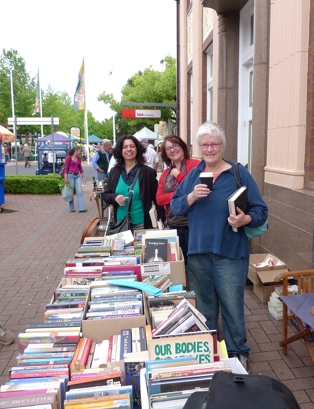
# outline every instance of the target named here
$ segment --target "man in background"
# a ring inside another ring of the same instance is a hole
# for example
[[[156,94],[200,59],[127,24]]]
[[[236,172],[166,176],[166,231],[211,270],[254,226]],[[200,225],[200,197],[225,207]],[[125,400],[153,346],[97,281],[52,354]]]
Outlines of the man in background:
[[[110,160],[112,155],[111,150],[112,152],[112,142],[108,140],[104,140],[101,145],[101,149],[95,153],[92,160],[92,164],[94,168],[97,172],[98,181],[102,181],[103,179],[108,177],[108,169]]]
[[[150,147],[148,139],[143,139],[142,138],[141,143],[145,148],[146,146],[146,151],[144,155],[146,161],[146,165],[156,170],[157,171],[159,163],[159,157],[155,150],[151,147]]]

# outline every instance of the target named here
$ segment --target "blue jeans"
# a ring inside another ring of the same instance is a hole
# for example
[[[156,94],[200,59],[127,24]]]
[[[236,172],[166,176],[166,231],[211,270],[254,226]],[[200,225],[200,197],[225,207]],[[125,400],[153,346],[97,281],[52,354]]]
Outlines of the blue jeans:
[[[80,211],[85,210],[84,200],[82,192],[82,178],[80,174],[78,175],[68,174],[68,180],[71,187],[76,189],[75,190],[76,194],[78,203],[78,210]],[[69,202],[69,207],[70,211],[75,211],[74,201],[74,197],[73,200]]]
[[[229,354],[240,354],[248,357],[251,348],[245,345],[247,341],[244,312],[244,291],[246,283],[248,271],[248,259],[233,260],[213,253],[190,254],[187,265],[190,290],[194,290],[197,297],[197,308],[207,319],[206,323],[209,329],[216,329],[219,336],[218,320],[219,310],[221,310],[223,331],[227,349]]]
[[[103,179],[108,177],[108,174],[105,172],[98,172],[97,170],[97,175],[98,181],[102,181]]]
[[[172,225],[168,223],[169,230],[170,229],[177,229],[177,234],[179,238],[179,243],[180,247],[181,247],[185,262],[185,265],[187,265],[188,259],[188,252],[189,232],[189,227],[187,226],[181,227],[177,227]]]

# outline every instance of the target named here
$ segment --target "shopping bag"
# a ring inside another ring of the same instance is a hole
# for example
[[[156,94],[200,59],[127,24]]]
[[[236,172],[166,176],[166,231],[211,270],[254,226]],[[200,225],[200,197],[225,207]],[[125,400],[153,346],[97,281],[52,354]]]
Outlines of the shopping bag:
[[[62,189],[62,195],[63,199],[67,202],[72,201],[74,197],[73,196],[73,191],[72,187],[68,184],[64,184],[63,188]]]

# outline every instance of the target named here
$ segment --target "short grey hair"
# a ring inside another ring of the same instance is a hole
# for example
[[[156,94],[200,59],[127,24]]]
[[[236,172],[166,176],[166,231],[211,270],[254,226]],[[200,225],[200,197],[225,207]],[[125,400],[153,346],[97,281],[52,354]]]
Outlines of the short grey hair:
[[[224,131],[216,122],[206,122],[201,125],[198,130],[196,134],[196,140],[198,144],[199,145],[201,137],[205,135],[208,135],[218,137],[222,143],[224,148],[225,148],[226,144],[225,132]]]
[[[102,141],[102,145],[104,146],[111,145],[112,147],[112,142],[109,140],[106,139]]]

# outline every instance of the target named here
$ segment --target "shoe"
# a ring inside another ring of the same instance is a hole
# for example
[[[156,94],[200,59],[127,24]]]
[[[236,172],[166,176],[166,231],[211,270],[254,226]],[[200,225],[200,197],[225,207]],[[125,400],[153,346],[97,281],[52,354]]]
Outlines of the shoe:
[[[75,212],[75,210],[70,210],[70,212]]]
[[[80,210],[79,212],[83,212],[84,213],[88,211],[85,209],[84,210]]]
[[[237,356],[240,362],[248,374],[250,374],[251,370],[250,365],[248,361],[248,357],[243,356],[245,355],[237,354]]]
[[[14,334],[10,331],[2,327],[0,327],[0,344],[6,346],[12,344],[14,340]]]

